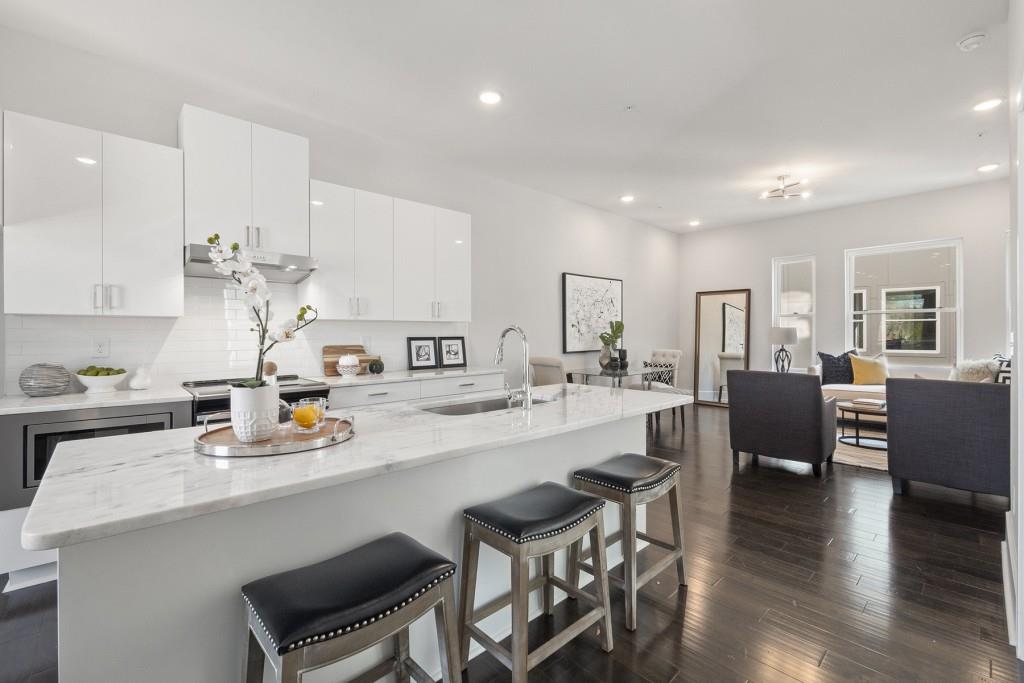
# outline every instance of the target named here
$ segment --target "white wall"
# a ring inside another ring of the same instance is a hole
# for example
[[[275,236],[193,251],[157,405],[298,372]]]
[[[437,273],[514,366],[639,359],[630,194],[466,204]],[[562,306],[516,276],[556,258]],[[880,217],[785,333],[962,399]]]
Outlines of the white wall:
[[[844,350],[844,249],[960,236],[964,239],[965,358],[984,358],[1006,350],[1005,255],[1009,223],[1008,181],[1004,179],[786,218],[685,234],[680,241],[680,341],[686,358],[692,358],[694,341],[694,295],[695,291],[751,288],[751,319],[750,368],[770,369],[772,349],[766,339],[771,325],[771,257],[811,254],[816,255],[816,349],[836,354]],[[685,362],[681,387],[693,382]]]
[[[311,176],[316,178],[465,211],[473,215],[473,322],[468,329],[468,353],[471,364],[490,364],[498,333],[506,324],[517,323],[529,333],[533,354],[558,356],[561,349],[560,274],[564,271],[623,278],[626,333],[632,358],[645,358],[653,348],[678,348],[678,274],[676,234],[446,164],[403,147],[272,105],[255,93],[234,91],[204,83],[202,73],[186,79],[121,63],[0,27],[0,107],[170,145],[176,145],[176,121],[181,104],[187,102],[304,135],[311,140]],[[354,336],[388,337],[388,342],[424,332],[421,325],[394,324],[386,329],[364,323],[347,323],[337,329]],[[68,343],[84,349],[90,341],[75,324],[63,327],[55,320],[51,324]],[[596,354],[567,357],[570,367],[596,363]],[[517,353],[505,354],[511,380],[516,376]],[[19,372],[24,363],[8,353],[8,374]],[[451,331],[439,323],[426,334],[445,334]],[[76,356],[61,353],[51,360],[62,362]]]

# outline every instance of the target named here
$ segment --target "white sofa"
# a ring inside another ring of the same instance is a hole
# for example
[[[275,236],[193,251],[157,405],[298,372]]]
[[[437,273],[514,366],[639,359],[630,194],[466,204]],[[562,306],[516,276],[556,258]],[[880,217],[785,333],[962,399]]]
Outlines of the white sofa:
[[[826,399],[831,397],[835,398],[837,403],[848,401],[858,398],[886,399],[886,385],[826,384],[821,386],[823,395]],[[912,378],[919,376],[931,379],[947,379],[951,368],[938,366],[901,366],[889,366],[889,376],[893,377]],[[822,368],[821,363],[807,368],[807,373],[821,378]],[[885,418],[875,418],[864,416],[866,420],[876,419],[881,420]]]

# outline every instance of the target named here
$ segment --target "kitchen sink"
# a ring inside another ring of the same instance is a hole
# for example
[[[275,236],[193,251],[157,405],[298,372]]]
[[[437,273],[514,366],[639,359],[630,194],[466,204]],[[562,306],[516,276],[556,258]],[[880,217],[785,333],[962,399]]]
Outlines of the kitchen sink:
[[[440,404],[420,407],[424,411],[442,415],[456,416],[477,414],[510,409],[509,401],[503,397],[465,402]],[[556,399],[534,398],[531,405],[550,403]],[[519,407],[521,403],[517,402],[511,407]]]

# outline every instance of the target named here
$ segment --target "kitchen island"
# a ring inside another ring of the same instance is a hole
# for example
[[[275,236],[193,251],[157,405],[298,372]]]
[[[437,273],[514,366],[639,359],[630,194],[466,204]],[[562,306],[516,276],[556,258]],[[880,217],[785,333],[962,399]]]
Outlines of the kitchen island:
[[[314,452],[262,458],[218,459],[195,455],[192,442],[200,427],[61,444],[53,457],[23,527],[22,542],[29,549],[59,549],[59,673],[63,683],[106,681],[238,681],[246,640],[245,619],[238,588],[255,578],[316,562],[392,531],[402,531],[457,561],[461,558],[462,509],[549,480],[567,483],[572,470],[624,452],[646,451],[645,414],[692,402],[688,396],[587,386],[535,387],[534,398],[551,399],[526,412],[518,408],[463,416],[443,415],[423,410],[444,403],[438,399],[354,409],[355,439]],[[508,591],[509,565],[505,557],[484,548],[479,562],[478,602]],[[413,625],[411,643],[413,656],[435,674],[439,669],[432,623],[424,620]],[[308,681],[330,681],[370,667],[378,653],[371,652],[303,677]],[[500,640],[510,629],[508,612],[498,612],[483,625]],[[608,532],[617,528],[617,510],[611,505],[605,509]]]

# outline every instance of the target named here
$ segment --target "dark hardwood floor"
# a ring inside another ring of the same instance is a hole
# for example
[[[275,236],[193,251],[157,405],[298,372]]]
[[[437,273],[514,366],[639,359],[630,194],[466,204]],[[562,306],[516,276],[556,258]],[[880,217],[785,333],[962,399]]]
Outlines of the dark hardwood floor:
[[[1017,681],[1016,661],[1008,644],[1002,601],[1000,555],[1005,501],[915,484],[907,497],[893,498],[886,473],[840,465],[827,468],[821,481],[811,476],[810,466],[764,459],[755,467],[745,455],[735,470],[728,445],[726,410],[712,407],[688,408],[686,434],[664,414],[661,429],[650,438],[649,453],[682,463],[689,587],[677,587],[672,568],[641,590],[638,631],[623,630],[622,592],[613,588],[615,651],[604,654],[593,631],[581,636],[531,672],[530,681],[768,681]],[[56,656],[56,589],[51,584],[0,596],[0,681],[53,681]],[[538,641],[572,621],[579,605],[565,600],[553,616],[531,621],[531,639]],[[470,663],[468,682],[509,680],[508,671],[486,654]],[[648,511],[648,530],[669,539],[669,509],[658,503]]]

